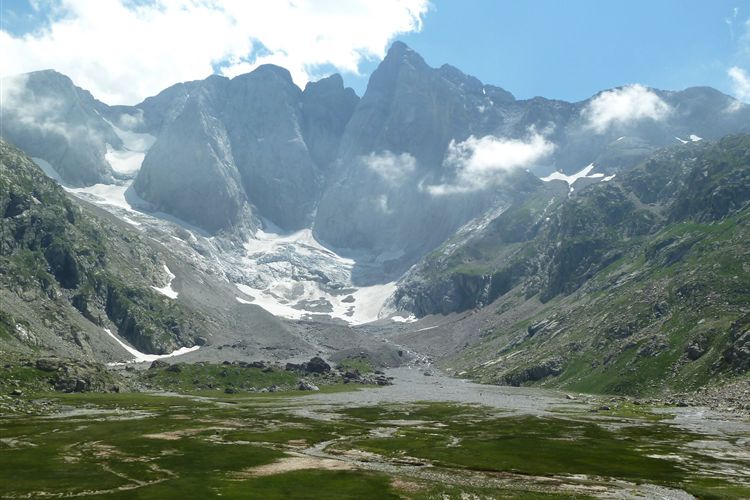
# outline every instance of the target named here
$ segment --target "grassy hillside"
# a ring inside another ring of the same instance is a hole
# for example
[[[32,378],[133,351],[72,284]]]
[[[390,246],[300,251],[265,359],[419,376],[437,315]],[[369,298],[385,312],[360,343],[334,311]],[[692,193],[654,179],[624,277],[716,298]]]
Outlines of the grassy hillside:
[[[641,394],[689,390],[724,378],[747,375],[750,360],[750,136],[734,136],[713,144],[701,144],[664,150],[633,170],[619,174],[615,180],[590,186],[569,197],[553,196],[542,190],[523,205],[512,207],[495,220],[484,232],[469,239],[455,251],[434,254],[426,272],[414,278],[401,290],[427,313],[443,312],[429,309],[433,298],[458,293],[465,308],[488,306],[488,321],[495,326],[475,345],[445,361],[446,365],[481,381],[516,385],[532,383],[595,392]],[[508,320],[518,310],[530,313]],[[519,308],[527,300],[539,305]]]
[[[168,352],[179,346],[194,344],[200,331],[201,318],[153,290],[150,285],[159,285],[163,279],[163,260],[139,235],[95,216],[85,208],[74,202],[25,155],[7,142],[0,140],[0,298],[0,351],[52,351],[72,357],[93,357],[88,334],[92,328],[114,328],[140,350],[153,353]]]

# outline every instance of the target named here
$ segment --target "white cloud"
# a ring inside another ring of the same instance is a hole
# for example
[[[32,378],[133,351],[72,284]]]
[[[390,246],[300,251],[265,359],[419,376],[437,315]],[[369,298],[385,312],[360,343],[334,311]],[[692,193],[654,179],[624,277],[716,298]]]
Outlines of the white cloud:
[[[11,120],[26,128],[37,129],[40,133],[59,135],[70,141],[75,134],[84,134],[88,132],[81,127],[72,127],[66,123],[65,114],[68,110],[63,101],[52,97],[31,96],[26,89],[27,75],[19,75],[3,79],[0,85],[0,111],[4,118]]]
[[[388,214],[389,215],[394,213],[394,210],[390,208],[389,203],[389,198],[387,195],[383,194],[373,200],[377,210],[384,214]]]
[[[741,101],[750,102],[750,75],[740,67],[734,66],[727,72],[732,81],[732,89],[735,96]],[[741,103],[737,102],[737,107],[741,106]]]
[[[647,119],[658,121],[665,119],[671,112],[670,106],[651,90],[639,84],[635,84],[603,92],[593,98],[582,112],[582,116],[587,120],[587,127],[598,133],[603,133],[610,127],[614,125],[624,125],[636,121]]]
[[[407,153],[402,153],[397,155],[389,151],[384,151],[378,154],[372,153],[366,156],[362,156],[361,159],[367,168],[378,174],[386,182],[393,185],[398,185],[404,182],[416,169],[416,159],[411,155]]]
[[[317,68],[332,66],[343,72],[357,73],[362,59],[382,57],[390,40],[400,33],[420,30],[423,16],[429,7],[428,0],[254,0],[56,0],[48,4],[34,3],[43,26],[37,31],[19,37],[0,30],[0,75],[4,76],[42,69],[53,68],[69,76],[78,84],[109,104],[134,103],[176,82],[205,78],[219,65],[223,74],[230,76],[251,70],[259,64],[273,62],[289,69],[296,83],[302,86]]]
[[[455,182],[443,184],[422,186],[431,194],[436,196],[476,191],[497,185],[503,181],[504,175],[515,169],[529,167],[543,160],[554,151],[555,145],[540,134],[532,130],[528,140],[502,138],[490,135],[479,138],[472,136],[462,142],[450,141],[444,164],[455,171]]]

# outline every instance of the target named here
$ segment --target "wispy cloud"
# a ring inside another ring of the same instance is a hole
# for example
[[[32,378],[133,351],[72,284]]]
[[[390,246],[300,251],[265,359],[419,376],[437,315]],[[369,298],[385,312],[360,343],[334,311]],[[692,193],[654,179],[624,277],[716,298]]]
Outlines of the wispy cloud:
[[[651,90],[639,84],[634,84],[601,93],[590,101],[586,108],[582,111],[582,115],[587,122],[587,127],[598,133],[603,133],[612,126],[625,125],[637,121],[647,119],[658,121],[664,120],[672,111],[669,105]]]
[[[742,105],[739,101],[749,102],[750,100],[750,75],[743,69],[737,66],[735,66],[729,69],[728,74],[732,82],[732,90],[737,99],[740,99],[731,108],[732,111],[739,109]]]
[[[64,116],[68,108],[62,100],[55,97],[35,95],[28,91],[26,86],[28,79],[26,75],[17,75],[2,79],[0,86],[0,111],[3,115],[3,122],[12,121],[25,128],[32,129],[45,134],[53,134],[63,136],[66,140],[71,141],[73,135],[81,133],[80,127],[76,129],[67,123]]]
[[[343,72],[357,73],[363,59],[382,57],[390,40],[398,34],[421,30],[423,16],[429,8],[429,0],[349,0],[342,2],[327,0],[54,0],[32,3],[39,18],[40,30],[17,37],[0,29],[0,75],[9,75],[41,69],[53,68],[68,75],[79,85],[92,91],[95,96],[111,104],[134,103],[161,90],[174,82],[204,78],[216,70],[229,76],[250,70],[262,63],[276,63],[289,69],[297,84],[302,85],[317,68],[332,66]]]
[[[730,33],[730,36],[733,40],[735,37],[735,31],[734,27],[736,22],[739,15],[739,7],[734,7],[731,14],[724,19],[725,24],[727,25]]]
[[[549,156],[555,150],[555,145],[540,134],[532,130],[528,139],[511,139],[489,135],[479,138],[472,136],[461,142],[452,141],[448,148],[444,165],[455,173],[455,177],[452,181],[436,185],[423,185],[422,188],[435,196],[472,192],[496,186],[502,182],[507,173],[515,169],[531,167]]]
[[[379,175],[383,180],[392,185],[399,185],[409,178],[416,169],[417,162],[413,156],[407,153],[395,154],[389,151],[384,151],[380,153],[372,153],[368,155],[360,157],[361,161],[365,164],[367,168]]]

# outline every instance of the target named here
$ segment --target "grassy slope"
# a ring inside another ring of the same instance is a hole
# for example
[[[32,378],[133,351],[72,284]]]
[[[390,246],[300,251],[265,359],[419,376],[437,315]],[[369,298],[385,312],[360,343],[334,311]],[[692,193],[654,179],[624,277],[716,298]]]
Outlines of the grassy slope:
[[[192,345],[200,327],[200,319],[151,289],[150,285],[157,284],[162,262],[155,251],[144,243],[141,236],[111,225],[78,206],[23,153],[0,138],[0,292],[3,298],[2,313],[11,327],[0,328],[0,339],[5,338],[3,345],[6,349],[26,347],[43,351],[60,342],[61,330],[70,355],[85,355],[85,336],[77,325],[86,318],[96,324],[108,321],[118,327],[120,333],[140,349],[147,352],[169,351],[181,345]],[[31,335],[31,340],[18,334],[15,324],[21,324]]]
[[[748,371],[748,362],[741,359],[748,348],[743,328],[750,322],[750,209],[746,208],[750,193],[750,136],[724,138],[719,144],[667,150],[615,181],[590,187],[570,199],[542,202],[549,197],[545,194],[501,215],[485,233],[478,236],[435,266],[442,275],[470,274],[484,279],[482,290],[497,291],[490,309],[502,314],[506,303],[540,297],[543,304],[532,316],[498,327],[480,343],[444,363],[484,382],[523,384],[532,383],[597,392],[644,394],[688,390]],[[535,221],[522,235],[517,229],[519,221]],[[538,328],[529,327],[548,320]]]

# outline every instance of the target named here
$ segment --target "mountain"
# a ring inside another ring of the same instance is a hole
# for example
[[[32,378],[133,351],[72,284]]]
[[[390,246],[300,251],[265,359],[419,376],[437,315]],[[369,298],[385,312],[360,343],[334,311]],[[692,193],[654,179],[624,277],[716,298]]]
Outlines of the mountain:
[[[250,73],[231,79],[214,77],[192,84],[188,95],[171,88],[153,101],[170,98],[179,104],[169,104],[170,118],[159,122],[161,126],[156,143],[148,153],[134,185],[135,192],[155,207],[211,232],[247,225],[252,229],[258,227],[258,218],[262,217],[287,230],[309,227],[322,183],[323,173],[334,157],[343,124],[347,122],[357,98],[351,89],[345,89],[341,78],[337,76],[308,85],[304,92],[294,85],[287,70],[267,64]],[[146,100],[144,110],[155,106]],[[144,111],[144,118],[154,114]]]
[[[339,323],[287,322],[264,311],[227,280],[233,269],[228,261],[217,263],[216,254],[209,251],[210,240],[193,234],[178,225],[131,211],[117,217],[67,192],[44,174],[32,160],[4,140],[0,140],[0,354],[7,357],[11,353],[39,356],[53,355],[90,362],[118,362],[156,359],[180,354],[180,360],[305,360],[317,354],[353,350],[397,363],[396,349]]]
[[[571,175],[593,162],[597,173],[611,174],[634,165],[658,149],[683,141],[719,138],[730,133],[748,132],[750,108],[715,90],[698,87],[676,92],[633,86],[607,90],[577,104],[539,97],[521,101],[501,88],[485,84],[450,65],[433,68],[405,44],[396,41],[372,76],[362,100],[336,74],[298,89],[285,69],[268,64],[232,79],[217,76],[173,86],[135,106],[107,106],[73,85],[68,78],[53,72],[32,73],[18,80],[13,94],[25,97],[7,102],[56,102],[61,106],[43,106],[42,114],[17,106],[8,115],[5,136],[36,157],[45,159],[69,185],[122,182],[135,176],[130,197],[142,208],[167,214],[212,234],[221,233],[244,240],[265,225],[289,232],[310,227],[318,239],[341,251],[351,251],[385,263],[395,276],[442,243],[464,224],[509,205],[510,198],[534,178],[517,174],[506,179],[500,168],[479,164],[490,155],[505,155],[503,147],[529,147],[537,152],[525,166],[533,173],[543,175],[556,171]],[[53,122],[89,132],[85,138],[74,139],[38,130]]]
[[[746,272],[735,263],[745,258],[748,140],[750,107],[709,87],[667,91],[632,85],[606,90],[578,103],[537,97],[523,100],[447,65],[434,69],[405,44],[396,42],[373,74],[361,99],[336,74],[299,88],[285,69],[268,64],[231,79],[216,75],[172,86],[134,106],[107,106],[54,71],[35,72],[3,82],[3,137],[17,144],[65,188],[44,179],[31,161],[5,143],[4,293],[4,331],[23,346],[20,330],[32,332],[48,348],[111,361],[123,357],[115,337],[151,356],[199,346],[186,359],[269,357],[297,362],[305,356],[359,349],[393,360],[398,347],[369,332],[388,333],[396,342],[433,356],[445,367],[483,381],[516,384],[532,383],[607,392],[646,392],[698,386],[706,380],[747,372],[743,298]],[[88,349],[64,338],[65,324],[89,336]],[[39,323],[44,308],[56,311],[58,320]]]
[[[750,337],[746,299],[750,290],[750,269],[745,263],[750,252],[750,135],[729,136],[716,143],[699,142],[667,148],[614,178],[567,194],[543,185],[523,202],[508,209],[483,228],[434,252],[411,270],[396,292],[396,304],[419,315],[481,310],[428,332],[406,334],[398,340],[429,351],[458,373],[487,382],[518,385],[528,383],[593,392],[642,394],[692,390],[712,380],[747,372],[750,367]]]
[[[635,93],[660,102],[664,110],[658,121],[647,118],[608,122],[605,130],[592,129],[590,111],[603,98],[621,100],[634,99],[626,105],[636,106],[638,97],[632,97],[630,89],[612,89],[577,104],[545,99],[518,100],[505,90],[487,85],[447,65],[437,69],[429,67],[418,54],[401,43],[395,43],[375,72],[343,135],[339,152],[337,174],[322,197],[314,226],[317,236],[336,247],[405,254],[407,262],[430,251],[470,220],[508,204],[510,193],[522,191],[530,179],[508,178],[479,190],[456,181],[456,161],[451,160],[458,152],[459,166],[467,171],[496,145],[511,140],[530,142],[529,136],[542,132],[553,151],[528,167],[537,173],[557,170],[571,174],[594,162],[598,172],[611,173],[635,164],[660,147],[677,143],[676,137],[718,138],[732,132],[748,131],[748,110],[729,111],[736,101],[710,88],[695,88],[680,92],[661,92],[642,88]],[[448,194],[435,195],[435,188],[447,187]]]
[[[106,339],[105,328],[114,330],[136,348],[147,353],[163,354],[184,346],[192,346],[200,342],[205,328],[201,318],[160,294],[152,287],[161,287],[166,279],[162,257],[135,235],[115,225],[106,223],[69,199],[65,192],[20,151],[3,140],[0,144],[0,218],[2,284],[0,288],[5,340],[20,347],[53,351],[75,357],[107,358],[115,346]]]
[[[68,77],[51,70],[45,70],[3,79],[2,103],[0,110],[3,116],[2,136],[24,150],[31,156],[40,158],[52,164],[64,181],[74,186],[88,185],[100,182],[111,182],[115,173],[106,158],[108,148],[122,149],[122,142],[112,127],[100,114],[98,110],[107,106],[93,98],[90,93],[74,85]]]

